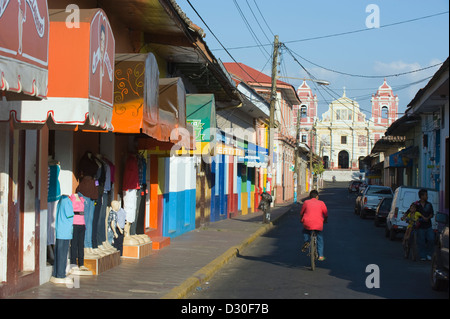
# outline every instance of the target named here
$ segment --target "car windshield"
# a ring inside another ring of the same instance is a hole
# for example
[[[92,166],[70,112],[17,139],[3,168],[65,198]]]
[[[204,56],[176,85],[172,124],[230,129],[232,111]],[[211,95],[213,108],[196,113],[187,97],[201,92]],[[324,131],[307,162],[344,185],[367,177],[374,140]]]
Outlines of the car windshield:
[[[371,187],[367,190],[367,195],[387,194],[392,194],[392,192],[390,188],[381,188],[375,187],[377,188]]]
[[[391,206],[392,202],[392,199],[390,198],[388,198],[384,200],[381,205],[381,208],[385,210],[389,210]]]

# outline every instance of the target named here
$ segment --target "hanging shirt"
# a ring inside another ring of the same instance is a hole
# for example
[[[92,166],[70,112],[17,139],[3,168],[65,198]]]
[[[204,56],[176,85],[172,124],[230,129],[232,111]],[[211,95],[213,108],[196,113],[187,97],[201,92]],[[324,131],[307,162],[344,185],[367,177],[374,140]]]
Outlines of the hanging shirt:
[[[138,161],[135,155],[130,154],[127,159],[126,161],[123,180],[123,189],[124,191],[132,189],[139,189],[140,187],[139,182]]]
[[[50,165],[48,168],[48,197],[47,202],[51,202],[58,201],[61,197],[61,192],[59,178],[60,170],[60,166],[58,165]]]
[[[73,220],[73,224],[76,225],[85,225],[84,210],[84,203],[85,199],[82,197],[75,194],[71,194],[70,198],[72,202],[73,208],[74,213],[82,213],[80,214],[74,214]]]

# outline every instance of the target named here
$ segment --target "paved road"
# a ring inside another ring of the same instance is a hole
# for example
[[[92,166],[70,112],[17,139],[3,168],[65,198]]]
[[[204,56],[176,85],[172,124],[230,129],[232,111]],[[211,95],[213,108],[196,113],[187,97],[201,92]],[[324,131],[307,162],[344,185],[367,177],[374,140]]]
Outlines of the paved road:
[[[401,236],[393,242],[384,237],[384,227],[376,228],[371,218],[363,220],[354,214],[354,197],[347,194],[346,183],[330,183],[327,188],[321,191],[320,199],[324,200],[329,210],[329,218],[324,231],[325,248],[324,253],[327,259],[319,264],[314,272],[310,270],[308,257],[300,252],[301,242],[300,232],[302,228],[297,213],[286,213],[279,221],[277,227],[258,239],[250,246],[240,253],[238,257],[225,266],[207,283],[198,288],[186,298],[195,299],[225,298],[230,299],[252,298],[287,299],[320,298],[353,298],[357,299],[380,298],[422,298],[448,299],[448,292],[435,292],[430,287],[429,281],[430,263],[407,260],[402,258]],[[375,285],[376,266],[379,270],[379,288],[367,288],[366,281]]]

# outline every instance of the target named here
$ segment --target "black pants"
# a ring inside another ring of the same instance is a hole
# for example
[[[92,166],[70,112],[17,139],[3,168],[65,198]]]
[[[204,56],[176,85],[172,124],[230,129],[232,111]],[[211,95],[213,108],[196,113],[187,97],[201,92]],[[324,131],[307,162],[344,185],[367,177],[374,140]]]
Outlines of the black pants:
[[[71,241],[70,256],[70,263],[76,265],[76,264],[80,267],[84,265],[84,247],[85,229],[86,229],[85,225],[73,225],[73,237]],[[78,262],[77,264],[77,260],[78,258]]]
[[[122,256],[123,252],[123,245],[124,235],[120,233],[119,229],[117,228],[116,227],[116,232],[118,235],[118,237],[113,239],[113,247],[120,251],[120,256]]]

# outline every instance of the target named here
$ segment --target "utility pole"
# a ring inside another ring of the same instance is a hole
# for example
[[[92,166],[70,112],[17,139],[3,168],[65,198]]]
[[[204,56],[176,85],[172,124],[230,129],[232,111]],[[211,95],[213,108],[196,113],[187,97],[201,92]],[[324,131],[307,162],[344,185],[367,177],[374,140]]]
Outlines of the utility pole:
[[[297,115],[296,132],[296,143],[294,157],[295,155],[295,161],[294,176],[296,176],[296,180],[295,178],[296,185],[294,185],[294,203],[297,203],[298,195],[300,191],[300,178],[298,161],[299,159],[299,153],[300,133],[300,105],[298,105]]]
[[[309,139],[309,176],[311,176],[311,180],[310,178],[311,183],[310,190],[313,190],[314,184],[314,180],[312,162],[312,158],[313,150],[312,152],[313,145],[313,141],[312,141],[314,126],[312,126],[311,129],[311,131]]]
[[[268,176],[269,185],[268,192],[272,194],[274,189],[273,187],[274,183],[273,172],[273,160],[274,138],[275,130],[274,123],[275,107],[277,96],[276,82],[277,80],[277,70],[279,47],[279,40],[278,35],[275,35],[274,39],[272,68],[271,85],[270,108],[269,138],[269,143],[268,147],[269,151]]]

